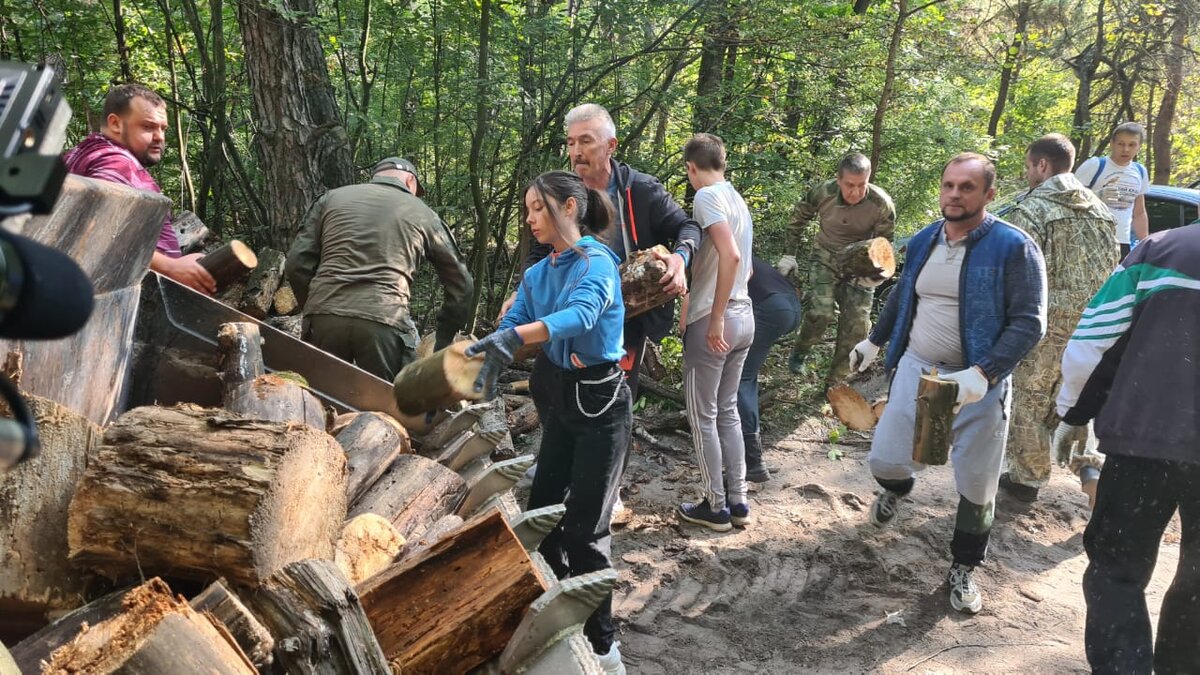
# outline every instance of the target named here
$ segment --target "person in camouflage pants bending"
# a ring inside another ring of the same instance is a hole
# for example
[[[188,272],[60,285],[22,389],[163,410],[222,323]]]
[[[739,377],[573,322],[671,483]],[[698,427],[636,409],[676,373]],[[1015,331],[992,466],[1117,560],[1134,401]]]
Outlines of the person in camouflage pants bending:
[[[1069,139],[1059,134],[1049,134],[1028,145],[1025,159],[1026,175],[1031,191],[1005,216],[1008,221],[1027,231],[1042,249],[1046,262],[1048,282],[1048,327],[1046,336],[1021,362],[1015,372],[1011,422],[1006,457],[1008,472],[1001,476],[1000,486],[1019,500],[1035,502],[1039,489],[1047,484],[1051,470],[1051,435],[1058,422],[1054,403],[1061,379],[1061,360],[1066,344],[1086,305],[1104,283],[1118,262],[1118,248],[1114,235],[1114,223],[1107,207],[1071,173],[1076,151]],[[1103,457],[1095,452],[1095,440],[1082,439],[1070,457],[1054,457],[1080,476],[1086,492],[1094,489]]]
[[[892,239],[895,225],[895,209],[891,198],[884,190],[868,182],[871,172],[871,162],[861,153],[850,153],[839,162],[836,179],[827,181],[815,187],[795,207],[788,229],[787,248],[792,251],[798,250],[805,226],[816,216],[819,220],[819,230],[810,260],[807,286],[804,290],[803,314],[799,335],[794,344],[789,366],[793,373],[803,373],[805,360],[814,345],[821,341],[828,326],[839,313],[836,346],[826,384],[831,385],[843,380],[849,374],[848,357],[854,346],[866,337],[870,329],[870,313],[873,297],[873,285],[843,277],[836,261],[838,252],[852,243],[877,237]],[[787,254],[778,261],[777,269],[786,276],[796,271],[798,265],[795,255]]]

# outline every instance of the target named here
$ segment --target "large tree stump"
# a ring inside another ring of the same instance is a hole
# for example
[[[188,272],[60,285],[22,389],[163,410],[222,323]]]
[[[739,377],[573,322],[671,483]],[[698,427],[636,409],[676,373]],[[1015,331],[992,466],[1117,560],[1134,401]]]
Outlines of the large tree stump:
[[[634,251],[620,267],[621,287],[626,320],[671,302],[674,297],[665,292],[660,282],[667,270],[666,263],[654,257],[654,251],[664,255],[669,253],[665,247],[658,245],[652,248]]]
[[[851,279],[857,278],[875,282],[890,278],[894,275],[896,268],[895,253],[890,241],[881,237],[851,243],[837,253],[837,262],[839,271],[844,278]]]
[[[474,383],[483,364],[483,357],[468,358],[463,353],[470,343],[458,342],[425,358],[413,362],[404,367],[394,379],[393,388],[397,407],[404,414],[417,415],[441,409],[461,400],[478,399],[483,395],[474,391]]]
[[[48,674],[86,673],[93,674],[121,673],[131,675],[158,675],[164,673],[206,673],[239,675],[258,673],[228,633],[220,629],[208,618],[192,609],[187,603],[174,597],[164,582],[153,579],[123,596],[121,613],[81,632],[70,642],[54,651],[42,672]]]
[[[531,559],[497,510],[469,522],[416,556],[404,560],[357,587],[366,614],[385,654],[405,673],[465,673],[502,651],[512,636],[529,604],[546,590],[546,583],[537,573]]]
[[[391,671],[354,591],[333,562],[321,560],[305,560],[290,564],[272,576],[259,590],[252,603],[275,637],[275,661],[287,674],[382,675]]]
[[[232,322],[221,325],[218,331],[218,350],[220,358],[224,408],[252,419],[276,422],[299,422],[322,431],[326,428],[325,408],[314,394],[295,382],[276,375],[265,375],[261,349],[262,339],[257,325],[247,322]]]
[[[273,656],[274,640],[262,623],[255,617],[241,600],[224,584],[223,580],[218,580],[210,585],[190,601],[191,608],[214,618],[224,626],[256,668],[262,669],[272,664]]]
[[[237,308],[242,312],[257,319],[265,318],[273,305],[274,299],[283,277],[286,256],[281,252],[267,248],[258,253],[258,263],[250,273]]]
[[[218,295],[235,282],[244,281],[246,277],[258,264],[257,256],[247,245],[238,240],[232,240],[200,259],[200,263],[213,277],[216,282]]]
[[[26,394],[25,398],[38,427],[41,449],[39,454],[5,472],[0,471],[0,636],[10,642],[25,636],[46,623],[50,614],[82,606],[91,575],[69,565],[67,534],[68,508],[78,480],[85,470],[88,456],[101,439],[101,430],[84,417],[48,399]]]
[[[359,583],[388,567],[400,554],[406,544],[406,540],[385,517],[372,513],[365,513],[354,517],[346,522],[336,546],[335,563],[352,585]]]
[[[407,432],[401,424],[389,416],[374,412],[365,412],[358,415],[335,436],[346,453],[348,459],[347,504],[354,504],[387,470],[398,456],[411,452],[410,440]]]
[[[858,431],[870,430],[876,425],[877,418],[870,403],[857,391],[848,385],[844,384],[838,384],[828,389],[827,396],[834,414],[847,428]]]
[[[388,519],[407,541],[421,534],[434,522],[446,515],[454,513],[466,492],[466,484],[458,474],[427,458],[405,454],[396,458],[386,473],[358,500],[351,506],[350,517],[366,513],[374,513]]]
[[[918,386],[916,405],[916,418],[914,426],[913,461],[928,465],[942,465],[947,463],[952,441],[952,427],[955,416],[954,409],[956,403],[958,388],[957,382],[940,378],[935,370],[930,374],[921,376]]]
[[[71,561],[116,579],[142,574],[168,573],[178,577],[206,580],[222,575],[239,585],[254,586],[290,562],[308,558],[331,558],[346,513],[344,452],[329,435],[301,426],[246,420],[221,411],[184,406],[175,408],[140,407],[121,416],[106,432],[103,444],[92,455],[71,504],[67,528]]]

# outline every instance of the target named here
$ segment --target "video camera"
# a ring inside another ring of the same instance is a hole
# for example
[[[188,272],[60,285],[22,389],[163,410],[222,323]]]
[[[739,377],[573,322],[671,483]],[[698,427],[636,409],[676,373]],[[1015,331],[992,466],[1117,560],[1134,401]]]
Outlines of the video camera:
[[[0,219],[13,215],[49,213],[59,196],[67,171],[60,156],[71,114],[53,69],[0,61]],[[93,290],[89,279],[74,261],[59,251],[0,228],[0,338],[24,340],[62,338],[77,332],[91,315]],[[0,421],[0,472],[36,455],[39,446],[36,423],[14,384],[0,373],[0,395],[6,401],[15,419]]]

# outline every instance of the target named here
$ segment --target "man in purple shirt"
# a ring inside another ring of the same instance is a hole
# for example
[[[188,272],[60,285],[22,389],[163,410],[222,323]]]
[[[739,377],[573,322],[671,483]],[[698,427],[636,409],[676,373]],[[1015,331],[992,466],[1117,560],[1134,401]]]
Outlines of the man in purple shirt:
[[[161,194],[161,190],[147,169],[162,160],[167,126],[166,103],[157,93],[139,84],[127,84],[113,87],[106,96],[103,107],[104,125],[100,133],[92,133],[63,157],[70,173],[116,183]],[[202,254],[183,256],[169,216],[164,221],[150,265],[151,269],[198,291],[211,294],[215,291],[215,280],[198,262]]]

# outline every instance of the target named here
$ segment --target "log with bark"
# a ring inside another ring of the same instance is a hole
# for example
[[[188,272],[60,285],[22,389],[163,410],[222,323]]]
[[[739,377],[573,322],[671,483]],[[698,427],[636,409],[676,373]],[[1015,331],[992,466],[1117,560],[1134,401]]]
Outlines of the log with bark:
[[[281,282],[274,295],[272,301],[272,309],[275,314],[281,316],[289,316],[298,313],[301,308],[293,290],[289,283],[286,280]]]
[[[211,232],[195,213],[185,210],[177,212],[173,217],[171,224],[175,232],[181,252],[185,255],[201,251],[212,237]]]
[[[223,625],[255,667],[261,669],[265,668],[273,662],[274,639],[256,616],[251,612],[237,595],[227,587],[222,579],[211,584],[191,600],[189,604],[195,610],[213,617]]]
[[[357,592],[385,655],[405,673],[466,673],[502,651],[512,636],[529,604],[548,588],[527,553],[499,512],[494,510],[468,522],[426,550],[395,565],[358,586]]]
[[[213,277],[217,285],[217,293],[220,294],[227,289],[234,283],[244,281],[247,276],[258,264],[257,256],[247,245],[238,240],[232,240],[200,259],[200,263]]]
[[[864,431],[872,429],[878,421],[870,403],[857,391],[847,384],[839,384],[829,388],[827,398],[835,415],[847,428],[858,431]]]
[[[952,441],[952,426],[955,416],[954,408],[956,404],[958,389],[957,382],[940,378],[935,368],[931,374],[921,376],[918,386],[912,458],[916,462],[928,465],[942,465],[947,463]]]
[[[336,546],[335,563],[353,586],[388,567],[399,555],[407,541],[385,517],[372,513],[364,513],[347,520]]]
[[[441,518],[426,529],[420,537],[407,543],[396,559],[398,560],[409,557],[429,548],[446,536],[463,525],[464,519],[457,515],[448,515]]]
[[[441,409],[462,400],[477,400],[483,395],[475,391],[474,384],[483,363],[483,357],[467,358],[464,353],[469,343],[460,341],[425,358],[415,361],[404,367],[395,377],[393,385],[395,400],[399,411],[409,415],[418,415]]]
[[[123,599],[132,587],[112,592],[74,610],[40,629],[11,647],[11,654],[21,673],[41,673],[41,662],[49,660],[50,654],[63,645],[71,641],[87,626],[97,625],[121,612]]]
[[[101,429],[82,416],[48,399],[25,393],[25,398],[39,431],[40,453],[6,472],[0,471],[0,628],[0,636],[10,643],[29,634],[46,623],[50,615],[84,605],[91,575],[69,565],[67,534],[68,508],[78,480],[84,472],[89,454],[101,439]]]
[[[250,421],[224,411],[184,406],[173,408],[140,407],[121,416],[105,433],[103,444],[91,454],[70,506],[67,533],[72,562],[115,579],[160,573],[203,580],[223,575],[238,585],[253,586],[290,562],[308,558],[331,558],[346,512],[344,452],[329,435],[302,425]]]
[[[314,394],[295,382],[276,375],[266,375],[262,359],[262,339],[257,325],[249,322],[233,322],[220,325],[218,332],[218,348],[223,389],[223,404],[226,409],[256,420],[279,422],[299,422],[322,431],[326,430],[326,412],[320,401]]]
[[[275,662],[286,673],[320,673],[354,675],[380,675],[391,672],[357,596],[335,564],[326,560],[304,560],[290,564],[276,573],[260,587],[251,602],[275,638]]]
[[[667,271],[667,264],[653,254],[669,255],[669,251],[661,245],[657,245],[652,248],[634,251],[620,267],[622,297],[624,301],[626,320],[671,302],[674,297],[664,291],[661,280]]]
[[[409,435],[401,424],[389,416],[375,412],[357,413],[352,421],[336,434],[336,439],[346,452],[348,463],[347,504],[353,504],[384,474],[398,456],[412,452]]]
[[[508,422],[510,434],[514,437],[520,436],[528,433],[537,428],[540,424],[540,419],[536,407],[531,400],[519,408],[508,414]]]
[[[350,507],[351,517],[366,513],[374,513],[388,519],[406,541],[421,535],[430,525],[442,517],[455,512],[466,492],[466,484],[458,474],[430,459],[416,455],[405,454],[396,458],[386,473]]]
[[[890,241],[881,237],[850,243],[837,254],[837,263],[840,274],[847,279],[860,279],[872,282],[879,282],[892,277],[896,269],[895,253]]]
[[[147,675],[162,673],[205,673],[239,675],[258,672],[226,630],[173,595],[165,583],[156,578],[123,595],[121,612],[97,624],[89,626],[51,654],[42,673],[63,674],[70,673]]]
[[[298,340],[302,339],[303,331],[303,318],[299,315],[292,315],[288,316],[278,316],[268,317],[265,321],[266,324]]]
[[[257,254],[257,264],[249,274],[237,309],[242,312],[257,319],[265,318],[273,305],[275,294],[279,287],[284,273],[285,254],[273,249],[265,248]]]

